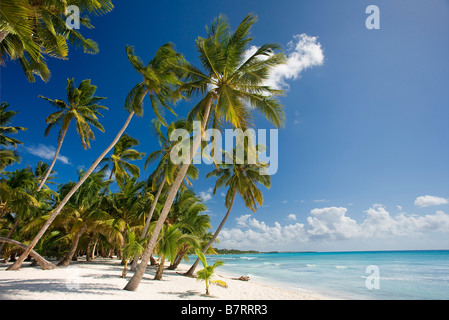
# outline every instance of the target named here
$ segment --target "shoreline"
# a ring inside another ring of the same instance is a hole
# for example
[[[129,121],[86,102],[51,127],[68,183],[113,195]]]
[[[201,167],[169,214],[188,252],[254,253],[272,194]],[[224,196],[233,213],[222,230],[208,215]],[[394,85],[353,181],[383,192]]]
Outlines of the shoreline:
[[[336,299],[315,293],[304,293],[279,287],[270,283],[255,282],[251,279],[247,281],[235,280],[229,278],[238,278],[242,275],[230,274],[217,269],[215,278],[225,281],[228,285],[228,289],[217,286],[210,286],[210,296],[205,295],[205,286],[204,282],[178,274],[187,271],[190,265],[182,262],[176,270],[164,270],[163,280],[153,280],[156,267],[148,266],[144,277],[138,289],[134,292],[122,290],[134,272],[128,271],[126,279],[120,278],[123,267],[118,259],[97,258],[90,262],[82,261],[74,262],[66,268],[59,268],[51,270],[43,270],[38,266],[30,268],[30,263],[25,263],[20,271],[4,271],[11,263],[0,263],[0,300],[104,300],[243,300],[311,300]]]

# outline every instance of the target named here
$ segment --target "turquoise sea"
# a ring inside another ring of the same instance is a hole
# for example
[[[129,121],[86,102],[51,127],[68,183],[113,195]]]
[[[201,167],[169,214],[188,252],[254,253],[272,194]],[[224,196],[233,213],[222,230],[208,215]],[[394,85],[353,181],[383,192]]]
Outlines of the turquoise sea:
[[[225,265],[216,270],[217,274],[221,271],[238,276],[242,275],[249,276],[254,281],[258,281],[301,292],[313,292],[332,297],[346,299],[449,299],[449,250],[437,250],[433,251],[392,251],[346,252],[269,253],[208,256],[208,262],[212,263],[217,260],[223,260]]]

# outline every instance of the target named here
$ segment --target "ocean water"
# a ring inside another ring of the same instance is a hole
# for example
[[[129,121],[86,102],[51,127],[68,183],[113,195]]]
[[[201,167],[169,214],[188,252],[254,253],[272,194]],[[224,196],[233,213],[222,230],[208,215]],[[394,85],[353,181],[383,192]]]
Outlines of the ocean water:
[[[213,263],[217,260],[222,260],[226,264],[216,270],[217,274],[221,270],[237,276],[243,275],[248,276],[253,280],[271,284],[288,289],[306,293],[311,292],[318,293],[326,296],[344,299],[449,299],[449,250],[438,250],[434,251],[386,251],[364,252],[319,252],[297,253],[272,253],[207,256],[208,262]]]

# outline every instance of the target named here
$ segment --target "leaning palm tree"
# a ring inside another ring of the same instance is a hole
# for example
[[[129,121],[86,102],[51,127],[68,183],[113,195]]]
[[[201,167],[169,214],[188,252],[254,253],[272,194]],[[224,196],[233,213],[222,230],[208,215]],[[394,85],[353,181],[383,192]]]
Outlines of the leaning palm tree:
[[[228,158],[233,159],[233,164],[223,164],[218,168],[208,173],[206,178],[213,177],[218,177],[213,192],[214,195],[219,188],[224,186],[228,187],[225,199],[225,206],[227,210],[225,215],[213,236],[203,249],[204,254],[217,238],[228,218],[232,210],[235,198],[238,193],[241,196],[246,206],[254,212],[257,210],[257,205],[261,206],[263,202],[263,196],[261,192],[257,187],[257,183],[261,184],[269,189],[271,186],[271,179],[269,175],[261,174],[267,165],[264,163],[257,162],[254,164],[249,164],[248,161],[241,163],[237,159],[236,153],[234,148],[233,154],[225,154]],[[199,257],[185,275],[192,276],[199,262]]]
[[[211,27],[207,28],[208,38],[197,38],[196,44],[200,59],[205,72],[186,62],[174,66],[184,77],[187,82],[179,88],[179,92],[189,97],[201,93],[203,98],[191,109],[187,121],[195,119],[201,120],[201,130],[205,131],[210,123],[217,128],[227,122],[234,127],[244,129],[250,125],[251,111],[256,110],[261,113],[276,126],[281,126],[285,118],[284,112],[276,97],[283,93],[266,85],[267,80],[273,67],[285,63],[285,56],[281,53],[273,53],[280,47],[275,44],[264,44],[255,53],[245,60],[245,54],[251,40],[249,32],[256,19],[254,15],[248,14],[234,32],[230,31],[229,23],[221,16],[212,23]],[[171,186],[153,233],[142,256],[142,261],[135,273],[124,289],[132,291],[136,290],[144,274],[148,262],[157,242],[158,236],[192,160],[201,143],[201,133],[195,137],[188,161],[184,162],[175,180]]]
[[[139,141],[125,133],[119,140],[114,147],[114,151],[110,158],[104,158],[103,161],[105,162],[112,163],[111,172],[109,178],[110,181],[113,175],[116,177],[117,184],[121,184],[129,178],[129,173],[133,176],[138,178],[140,175],[140,170],[138,166],[129,162],[135,160],[140,160],[145,154],[138,151],[132,148],[139,144]]]
[[[173,130],[182,128],[187,129],[185,120],[178,120],[171,123],[167,128],[167,134],[163,135],[161,128],[162,123],[158,119],[154,119],[152,122],[153,133],[158,139],[161,149],[154,151],[147,157],[144,168],[146,169],[150,164],[159,159],[159,162],[156,168],[149,178],[148,183],[153,189],[157,189],[157,191],[148,214],[145,225],[139,239],[145,238],[147,236],[149,225],[163,190],[166,185],[171,185],[176,175],[179,170],[180,166],[170,161],[170,155],[174,147],[178,143],[175,141],[171,141],[169,138]],[[192,185],[188,178],[195,179],[198,177],[198,169],[192,164],[189,168],[186,174],[185,180],[187,184]],[[138,262],[138,257],[135,257],[132,263],[131,270],[135,270]]]
[[[144,66],[138,57],[134,55],[134,51],[132,47],[127,46],[126,50],[129,60],[135,69],[144,77],[144,81],[133,88],[127,97],[125,104],[125,109],[129,114],[123,126],[119,131],[111,143],[100,155],[87,170],[83,176],[73,187],[53,211],[46,222],[30,243],[28,247],[14,264],[10,266],[7,270],[18,270],[26,258],[70,198],[96,168],[101,161],[110,151],[118,141],[128,126],[134,115],[143,116],[143,100],[148,93],[152,104],[153,110],[157,110],[156,114],[160,114],[161,105],[165,106],[174,99],[174,88],[179,85],[179,81],[176,75],[172,70],[174,65],[180,61],[180,56],[176,53],[171,45],[168,44],[161,47],[147,66]]]
[[[46,100],[59,110],[49,115],[46,119],[47,127],[45,131],[45,136],[48,136],[49,132],[57,125],[61,125],[58,137],[58,145],[51,164],[41,181],[38,187],[38,191],[43,187],[56,162],[66,134],[72,120],[74,120],[83,148],[86,149],[90,147],[90,140],[96,139],[94,134],[90,127],[91,125],[104,133],[104,128],[100,123],[97,116],[102,116],[99,109],[107,109],[106,107],[96,103],[106,98],[95,96],[97,87],[91,84],[91,79],[83,80],[77,88],[74,85],[74,79],[67,79],[67,84],[66,88],[67,94],[67,102],[57,99],[51,99],[46,97],[40,96],[39,97]]]

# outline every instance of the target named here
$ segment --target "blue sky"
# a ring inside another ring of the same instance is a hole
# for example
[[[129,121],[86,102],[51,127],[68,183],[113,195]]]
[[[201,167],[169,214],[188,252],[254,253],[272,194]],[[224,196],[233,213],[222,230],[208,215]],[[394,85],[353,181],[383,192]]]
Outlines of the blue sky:
[[[9,63],[1,69],[1,99],[20,112],[15,119],[17,125],[28,127],[27,131],[16,136],[25,143],[20,149],[23,160],[21,165],[37,163],[41,158],[32,154],[30,150],[46,152],[57,144],[57,130],[44,139],[45,117],[54,110],[49,104],[36,97],[64,98],[66,79],[74,77],[77,84],[88,77],[98,86],[97,95],[107,97],[104,103],[109,109],[102,120],[107,133],[96,132],[96,139],[88,151],[83,151],[74,126],[70,128],[61,151],[66,161],[58,161],[55,167],[61,183],[76,178],[77,168],[88,166],[110,142],[123,123],[127,115],[123,108],[126,95],[140,79],[127,61],[125,50],[127,44],[135,46],[135,52],[147,63],[158,48],[169,41],[194,64],[199,66],[194,40],[205,35],[205,25],[221,13],[227,16],[234,27],[250,12],[257,14],[259,22],[252,29],[254,47],[269,42],[279,43],[293,58],[298,40],[295,35],[305,34],[322,51],[323,60],[311,65],[300,59],[298,68],[291,79],[284,78],[287,95],[281,98],[287,117],[286,126],[279,130],[279,170],[272,178],[272,189],[264,190],[264,206],[253,214],[238,200],[221,239],[220,247],[267,250],[316,250],[447,249],[449,242],[449,165],[449,5],[447,1],[289,1],[196,1],[163,2],[147,1],[116,1],[114,11],[108,15],[93,18],[94,30],[83,30],[83,34],[96,40],[101,48],[98,55],[83,54],[81,49],[70,48],[68,61],[47,59],[52,75],[50,82],[28,83],[17,63]],[[195,192],[202,192],[210,211],[215,229],[224,214],[224,199],[220,194],[210,197],[214,181],[204,179],[211,167],[201,165],[200,178],[194,185]],[[148,128],[153,115],[148,101],[144,118],[134,118],[127,132],[140,140],[139,151],[149,153],[158,147]],[[366,6],[376,4],[380,10],[380,30],[368,30],[365,26]],[[255,128],[270,129],[271,125],[260,116],[255,115]],[[181,102],[176,108],[178,115],[185,116],[192,102]],[[148,177],[149,171],[142,171],[142,178]],[[168,120],[175,119],[167,113]]]

